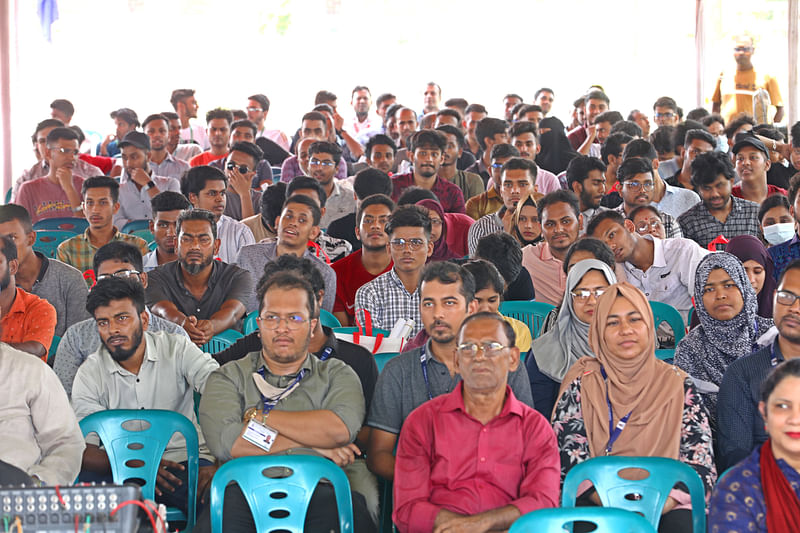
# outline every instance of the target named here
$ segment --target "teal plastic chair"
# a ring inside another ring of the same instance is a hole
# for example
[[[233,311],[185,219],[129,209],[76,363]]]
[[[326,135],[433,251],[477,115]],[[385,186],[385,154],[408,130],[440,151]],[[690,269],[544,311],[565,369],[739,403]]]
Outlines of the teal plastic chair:
[[[76,234],[70,231],[58,230],[40,230],[36,232],[36,240],[33,246],[34,250],[39,252],[49,258],[55,258],[58,246],[63,242],[75,236]]]
[[[242,333],[233,329],[229,329],[221,332],[213,337],[208,343],[204,344],[201,348],[202,351],[208,353],[217,353],[229,347],[239,339],[243,337]]]
[[[5,204],[7,204],[11,203],[12,189],[13,188],[9,188],[6,193],[5,196]]]
[[[515,521],[508,533],[548,533],[572,531],[572,523],[577,521],[592,523],[598,527],[592,533],[657,533],[650,523],[641,516],[635,513],[615,508],[589,507],[579,507],[577,508],[559,508],[538,510],[524,515]]]
[[[386,363],[391,359],[398,355],[397,351],[392,353],[380,353],[374,354],[379,373],[382,371]]]
[[[339,320],[331,313],[321,308],[320,313],[320,318],[322,325],[327,327],[334,328],[338,328],[342,326]]]
[[[137,220],[132,220],[126,223],[120,230],[123,233],[133,234],[136,231],[145,230],[149,230],[149,219],[135,219]]]
[[[148,230],[150,229],[143,229],[141,230],[137,230],[130,232],[130,234],[138,237],[144,240],[149,245],[155,242],[153,233]]]
[[[246,315],[243,322],[243,331],[244,335],[248,335],[253,332],[258,330],[257,320],[258,314],[257,310]]]
[[[57,335],[54,335],[50,348],[48,352],[47,364],[52,367],[54,363],[56,352],[61,339],[61,337]]]
[[[349,481],[343,471],[331,461],[317,456],[298,455],[294,456],[253,456],[234,459],[224,464],[214,475],[211,486],[211,533],[222,533],[224,491],[229,483],[236,482],[245,496],[254,518],[256,531],[265,532],[277,530],[295,533],[302,533],[308,504],[319,481],[324,478],[330,481],[334,488],[338,510],[341,533],[353,533],[352,500]]]
[[[359,331],[359,328],[354,326],[349,326],[345,327],[336,327],[332,328],[335,334],[336,333],[352,334]],[[373,336],[378,334],[382,334],[387,338],[391,331],[377,328],[372,328]]]
[[[40,220],[33,224],[33,229],[37,231],[40,230],[59,230],[71,232],[73,234],[78,234],[82,233],[88,228],[89,224],[85,218],[71,217],[59,217],[55,218],[48,218]]]
[[[152,251],[156,250],[157,246],[158,246],[154,239],[153,241],[149,242],[148,244],[148,248]]]
[[[562,507],[574,507],[579,485],[585,480],[591,481],[604,507],[615,507],[639,513],[647,519],[654,528],[658,527],[662,511],[671,490],[677,482],[682,482],[689,490],[692,507],[693,533],[706,533],[705,500],[704,486],[698,474],[689,466],[673,459],[658,457],[641,457],[603,456],[589,459],[572,467],[565,477],[562,492]],[[645,470],[650,475],[640,480],[630,480],[619,476],[620,471],[633,468]]]
[[[154,491],[157,473],[162,455],[173,434],[177,432],[182,434],[186,441],[188,461],[188,512],[185,516],[179,509],[168,508],[167,521],[186,521],[186,531],[191,531],[196,521],[196,503],[199,460],[199,448],[197,431],[191,421],[179,413],[165,410],[147,410],[124,409],[95,412],[79,422],[84,437],[91,433],[96,433],[102,442],[111,465],[114,484],[122,484],[129,480],[142,480],[146,483],[140,487],[143,499],[155,500]],[[145,421],[149,424],[137,424],[136,421]],[[134,460],[139,466],[130,465]]]
[[[659,326],[662,322],[666,322],[672,330],[675,338],[675,347],[686,334],[686,328],[683,319],[678,310],[668,304],[660,302],[649,301],[654,317],[654,326],[657,330]],[[674,358],[675,348],[671,349],[658,349],[655,351],[656,357],[662,360]]]
[[[520,301],[507,301],[501,303],[499,309],[500,313],[508,317],[514,318],[526,324],[529,328],[533,339],[537,338],[545,319],[546,315],[556,306],[542,302]]]

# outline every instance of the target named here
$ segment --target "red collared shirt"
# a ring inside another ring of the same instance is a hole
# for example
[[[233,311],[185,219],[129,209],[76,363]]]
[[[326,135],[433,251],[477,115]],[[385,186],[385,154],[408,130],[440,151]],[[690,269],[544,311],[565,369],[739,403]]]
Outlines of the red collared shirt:
[[[523,514],[539,509],[558,506],[560,485],[560,458],[553,430],[547,420],[536,411],[518,401],[509,386],[502,412],[485,426],[467,413],[462,396],[463,381],[452,392],[437,397],[425,403],[412,412],[403,424],[396,456],[394,487],[394,522],[402,532],[431,532],[438,511],[445,509],[458,513],[470,515],[512,504]]]
[[[442,178],[437,175],[434,184],[431,189],[438,199],[443,209],[447,213],[465,213],[465,203],[463,194],[460,188],[454,184]],[[403,174],[392,177],[393,187],[392,199],[396,202],[406,188],[414,185],[414,175],[412,171],[411,173]]]

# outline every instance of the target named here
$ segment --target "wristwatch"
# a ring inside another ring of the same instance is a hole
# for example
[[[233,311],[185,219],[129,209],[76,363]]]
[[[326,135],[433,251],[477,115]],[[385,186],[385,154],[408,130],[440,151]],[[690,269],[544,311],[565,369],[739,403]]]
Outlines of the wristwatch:
[[[153,187],[155,187],[155,184],[153,180],[150,180],[143,188],[144,191],[146,191]]]

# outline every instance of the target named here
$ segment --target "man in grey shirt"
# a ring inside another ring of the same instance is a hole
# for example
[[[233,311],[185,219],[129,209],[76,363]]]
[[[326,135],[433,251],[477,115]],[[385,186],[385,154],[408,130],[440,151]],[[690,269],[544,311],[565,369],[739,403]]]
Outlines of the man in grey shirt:
[[[332,312],[336,294],[336,275],[332,268],[308,250],[307,244],[319,231],[321,211],[318,205],[307,196],[296,194],[289,197],[285,202],[278,223],[276,241],[259,243],[242,247],[234,264],[250,272],[255,282],[261,278],[266,264],[285,254],[311,258],[320,271],[325,282],[325,291],[322,304],[323,309]],[[258,307],[254,294],[247,307],[249,311]]]
[[[403,353],[387,362],[378,379],[366,424],[371,427],[367,457],[369,470],[391,481],[394,475],[394,450],[403,422],[413,410],[432,398],[452,391],[462,378],[456,373],[454,356],[458,331],[464,319],[478,310],[475,298],[475,282],[472,274],[462,267],[450,262],[433,262],[425,267],[420,278],[420,311],[423,324],[430,338],[425,346]],[[532,407],[533,403],[528,375],[524,365],[518,365],[517,369],[509,373],[508,383],[518,400]]]
[[[57,319],[54,334],[61,337],[68,327],[88,317],[85,308],[87,289],[81,272],[71,266],[54,259],[48,258],[32,249],[36,239],[36,233],[33,229],[30,216],[26,209],[16,204],[0,205],[0,236],[9,236],[17,246],[18,271],[15,275],[16,286],[49,302],[56,309]]]
[[[54,371],[61,381],[68,396],[71,396],[74,379],[78,369],[89,356],[100,348],[101,340],[93,317],[77,323],[70,327],[63,336],[58,346],[54,363]],[[142,271],[142,259],[141,252],[131,244],[119,241],[113,241],[98,250],[94,257],[93,268],[99,280],[110,276],[132,279],[147,287],[147,274]],[[144,309],[149,318],[148,332],[164,331],[188,337],[185,331],[178,325],[150,313],[149,309]],[[83,308],[85,312],[85,295]],[[81,285],[86,286],[81,279]]]

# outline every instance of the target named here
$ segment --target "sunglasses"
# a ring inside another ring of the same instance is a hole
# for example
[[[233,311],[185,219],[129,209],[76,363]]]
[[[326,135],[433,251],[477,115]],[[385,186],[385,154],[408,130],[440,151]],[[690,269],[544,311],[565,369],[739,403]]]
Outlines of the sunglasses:
[[[246,165],[238,165],[234,162],[228,162],[226,166],[227,170],[231,170],[238,169],[238,171],[242,174],[247,174],[250,170],[248,166]]]

